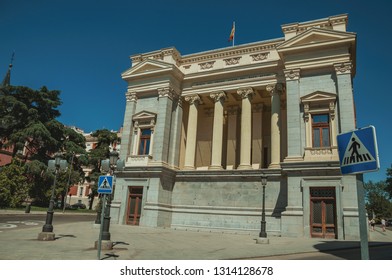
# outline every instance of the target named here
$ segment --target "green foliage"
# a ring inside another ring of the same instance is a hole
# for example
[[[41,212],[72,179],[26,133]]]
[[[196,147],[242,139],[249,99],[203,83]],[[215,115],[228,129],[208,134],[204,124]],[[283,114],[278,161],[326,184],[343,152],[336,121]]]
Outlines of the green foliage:
[[[385,218],[392,217],[392,204],[389,199],[389,195],[387,191],[387,185],[385,181],[382,181],[374,183],[370,181],[366,183],[365,182],[364,186],[366,193],[366,207],[368,211],[368,217],[372,217],[374,212],[376,217],[383,217]]]
[[[387,172],[386,176],[387,174],[386,185],[386,192],[388,192],[390,200],[392,197],[392,164],[390,168],[387,168]]]
[[[0,173],[0,208],[9,207],[17,207],[22,205],[22,204],[28,197],[30,186],[28,179],[25,175],[25,168],[20,161],[14,160],[12,163],[4,167],[3,168]]]

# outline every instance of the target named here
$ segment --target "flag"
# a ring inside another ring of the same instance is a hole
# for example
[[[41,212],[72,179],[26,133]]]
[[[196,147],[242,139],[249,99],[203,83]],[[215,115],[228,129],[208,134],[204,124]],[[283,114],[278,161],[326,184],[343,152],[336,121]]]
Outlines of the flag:
[[[228,42],[229,40],[229,42],[234,40],[235,30],[235,22],[233,22],[233,24],[231,32],[229,38]]]

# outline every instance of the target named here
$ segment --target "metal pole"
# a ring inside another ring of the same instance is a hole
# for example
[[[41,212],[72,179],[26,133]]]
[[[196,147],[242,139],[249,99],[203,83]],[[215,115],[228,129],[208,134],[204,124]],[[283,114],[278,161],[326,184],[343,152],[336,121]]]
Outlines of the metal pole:
[[[103,221],[104,217],[105,216],[101,215],[101,220],[100,225],[101,223],[100,230],[99,238],[98,243],[98,260],[102,259],[101,258],[101,248],[102,244],[103,226],[104,222]],[[104,194],[102,200],[101,198],[102,203],[102,207],[101,210],[103,214],[105,210],[105,208],[106,194],[105,196]]]
[[[104,213],[103,226],[103,230],[102,239],[105,240],[110,240],[111,236],[110,231],[110,218],[111,220],[110,214],[111,202],[112,198],[112,194],[109,194],[107,199],[105,212],[102,213]],[[113,170],[114,167],[112,166],[111,165],[110,176],[114,173]],[[105,196],[106,198],[106,195]]]
[[[264,238],[268,237],[267,236],[266,229],[265,212],[265,184],[263,184],[262,201],[262,213],[261,226],[261,230],[259,236],[259,237]]]
[[[54,196],[56,183],[57,179],[58,167],[56,167],[54,181],[52,189],[51,197],[48,210],[47,211],[46,221],[42,231],[45,232],[53,232],[53,227],[52,223],[54,210]]]
[[[361,255],[361,259],[364,260],[369,260],[368,236],[368,224],[366,216],[365,202],[364,195],[363,178],[363,174],[359,174],[361,175],[357,175],[357,189],[358,207],[359,225],[360,233]]]

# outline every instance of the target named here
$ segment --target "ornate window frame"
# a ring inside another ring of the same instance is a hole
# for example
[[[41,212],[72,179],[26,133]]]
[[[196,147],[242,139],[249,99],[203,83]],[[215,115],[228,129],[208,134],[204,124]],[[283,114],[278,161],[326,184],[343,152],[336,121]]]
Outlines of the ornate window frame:
[[[305,160],[326,160],[326,157],[330,157],[330,160],[335,160],[338,158],[336,136],[337,138],[336,121],[336,106],[337,96],[335,93],[331,93],[320,91],[316,91],[300,98],[303,106],[303,114],[305,125]],[[328,114],[329,119],[330,147],[313,147],[312,115]]]
[[[132,116],[133,128],[133,140],[131,158],[132,163],[140,162],[139,163],[145,162],[141,165],[147,164],[147,160],[152,158],[152,153],[154,141],[154,131],[156,123],[156,114],[151,112],[146,111],[142,111]],[[151,135],[150,140],[149,153],[145,155],[139,155],[139,149],[141,137],[141,133],[143,129],[151,129]]]

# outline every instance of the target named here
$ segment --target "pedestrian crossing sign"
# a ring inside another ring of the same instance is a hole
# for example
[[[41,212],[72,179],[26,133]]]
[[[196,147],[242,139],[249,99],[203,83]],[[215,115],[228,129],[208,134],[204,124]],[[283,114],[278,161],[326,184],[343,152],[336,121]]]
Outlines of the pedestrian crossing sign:
[[[364,128],[341,134],[337,136],[339,158],[340,160],[340,165],[342,174],[355,174],[375,171],[379,170],[379,160],[375,128],[373,125],[368,127]]]
[[[98,182],[98,193],[103,194],[112,194],[113,186],[113,176],[100,176]]]

